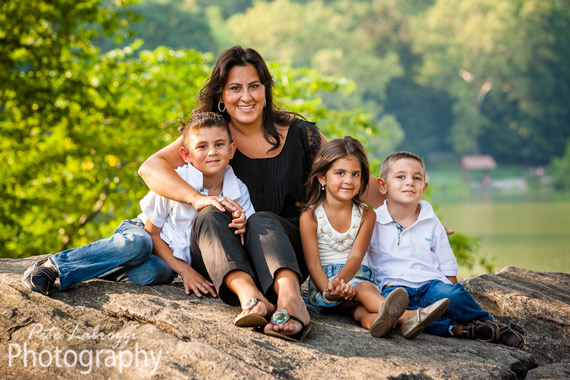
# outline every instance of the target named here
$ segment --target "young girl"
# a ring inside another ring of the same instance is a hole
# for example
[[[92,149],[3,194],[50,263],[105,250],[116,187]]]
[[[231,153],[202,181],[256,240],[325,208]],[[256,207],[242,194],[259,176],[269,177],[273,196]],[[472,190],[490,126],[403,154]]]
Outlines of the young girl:
[[[341,309],[352,309],[353,318],[364,327],[370,330],[370,334],[377,337],[385,336],[404,312],[408,304],[408,294],[402,287],[395,290],[385,299],[374,284],[374,274],[367,265],[365,254],[370,242],[375,222],[375,213],[360,202],[360,197],[366,190],[368,184],[370,172],[367,156],[361,142],[351,137],[346,137],[332,140],[322,147],[315,158],[313,166],[307,182],[307,203],[303,205],[303,211],[300,217],[300,226],[303,250],[310,274],[308,306],[314,310],[320,311],[324,308]]]

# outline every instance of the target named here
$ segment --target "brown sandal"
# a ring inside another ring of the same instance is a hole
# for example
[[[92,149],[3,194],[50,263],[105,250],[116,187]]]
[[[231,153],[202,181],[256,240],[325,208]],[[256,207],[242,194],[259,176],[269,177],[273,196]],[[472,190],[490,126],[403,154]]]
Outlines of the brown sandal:
[[[236,317],[234,321],[234,325],[240,327],[253,327],[251,328],[262,327],[268,323],[266,318],[256,313],[251,312],[246,314],[241,314]],[[263,301],[256,298],[251,298],[245,301],[245,305],[242,305],[242,313],[247,310],[252,310],[258,303]]]
[[[463,326],[463,336],[469,339],[476,339],[482,342],[498,343],[500,338],[500,330],[498,325],[494,321],[486,320],[478,320],[473,323],[467,324]]]
[[[497,325],[500,333],[500,337],[499,341],[500,343],[510,347],[521,348],[525,343],[523,336],[518,332],[514,330],[509,326],[502,323],[498,321],[493,321],[493,323]]]

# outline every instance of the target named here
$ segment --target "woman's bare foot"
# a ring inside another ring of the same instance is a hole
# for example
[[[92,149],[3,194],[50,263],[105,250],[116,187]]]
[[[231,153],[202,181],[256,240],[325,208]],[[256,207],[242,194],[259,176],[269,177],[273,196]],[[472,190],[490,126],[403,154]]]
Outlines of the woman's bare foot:
[[[310,322],[310,317],[308,311],[304,302],[300,295],[283,295],[278,299],[277,310],[285,310],[292,316],[299,318],[306,327]],[[300,332],[302,328],[301,323],[290,318],[287,322],[278,324],[271,322],[266,325],[264,331],[273,331],[282,333],[285,335],[294,335]]]
[[[265,298],[249,297],[244,299],[239,298],[242,305],[242,311],[234,320],[234,324],[239,327],[261,327],[267,324],[268,311],[274,312],[274,306],[268,302]]]
[[[240,300],[243,307],[247,299],[255,298],[259,301],[251,309],[247,309],[243,310],[238,316],[238,318],[244,315],[251,314],[256,314],[260,316],[265,317],[272,314],[275,310],[275,306],[262,296],[262,295],[258,294],[257,296],[244,298],[244,301]]]

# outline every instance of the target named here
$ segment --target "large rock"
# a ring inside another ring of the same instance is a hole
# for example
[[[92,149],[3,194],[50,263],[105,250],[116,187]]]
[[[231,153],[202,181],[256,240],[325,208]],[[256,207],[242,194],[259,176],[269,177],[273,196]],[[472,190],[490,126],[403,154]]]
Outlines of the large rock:
[[[217,299],[202,299],[185,295],[180,282],[173,285],[148,287],[99,281],[91,281],[77,285],[65,292],[54,291],[49,297],[27,291],[19,282],[24,269],[38,258],[20,260],[0,259],[0,297],[2,305],[0,312],[0,379],[78,379],[86,377],[90,379],[271,379],[521,379],[528,375],[536,379],[568,375],[570,329],[570,274],[533,272],[514,268],[506,268],[494,275],[486,275],[465,281],[466,288],[499,319],[525,331],[527,346],[525,350],[461,339],[444,338],[422,334],[414,340],[405,340],[396,328],[386,339],[373,338],[348,316],[312,315],[313,330],[304,344],[291,343],[249,330],[234,327],[232,322],[239,309],[227,306]]]
[[[475,297],[484,309],[488,310],[498,319],[509,324],[520,331],[525,331],[526,351],[532,353],[537,362],[541,366],[530,371],[527,379],[570,379],[570,274],[531,271],[512,267],[506,267],[492,275],[488,274],[466,280],[462,283]]]

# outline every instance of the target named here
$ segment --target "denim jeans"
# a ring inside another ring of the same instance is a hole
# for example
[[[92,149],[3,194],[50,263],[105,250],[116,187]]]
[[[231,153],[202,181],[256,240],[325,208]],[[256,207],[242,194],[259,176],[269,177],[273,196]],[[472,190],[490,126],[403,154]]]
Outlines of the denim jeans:
[[[493,320],[493,317],[479,305],[466,289],[460,283],[453,285],[444,283],[438,280],[435,280],[418,288],[402,287],[409,293],[409,299],[408,310],[414,310],[420,308],[424,308],[441,299],[447,298],[451,301],[448,309],[444,315],[430,324],[425,328],[424,332],[445,337],[452,336],[451,329],[458,324],[463,324],[472,322],[478,320]],[[389,293],[397,288],[396,286],[385,286],[382,291],[382,296],[387,297]]]
[[[93,278],[97,278],[115,281],[128,282],[141,285],[164,284],[170,283],[176,277],[176,273],[159,257],[152,254],[153,244],[151,236],[145,231],[143,222],[136,218],[131,220],[124,220],[110,238],[102,239],[84,246],[63,251],[50,256],[49,260],[57,269],[60,282],[59,289],[64,290],[73,285]]]

